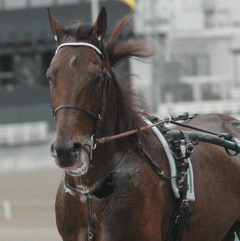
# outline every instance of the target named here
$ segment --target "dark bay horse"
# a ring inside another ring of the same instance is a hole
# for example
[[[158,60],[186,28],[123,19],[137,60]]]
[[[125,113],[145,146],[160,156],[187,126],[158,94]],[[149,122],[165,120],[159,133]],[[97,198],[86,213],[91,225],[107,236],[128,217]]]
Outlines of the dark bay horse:
[[[132,57],[146,58],[154,54],[140,41],[136,42],[132,41],[117,44],[117,40],[125,24],[129,21],[130,17],[125,17],[116,27],[112,34],[107,40],[103,41],[107,25],[106,11],[103,7],[96,21],[92,26],[79,23],[69,28],[63,28],[49,12],[51,26],[58,48],[47,73],[51,88],[52,102],[57,125],[56,136],[51,148],[51,153],[57,165],[64,170],[65,175],[58,189],[55,206],[57,227],[61,236],[64,241],[83,241],[87,240],[106,241],[135,241],[166,240],[170,220],[178,205],[178,201],[174,196],[169,179],[162,178],[153,169],[142,151],[142,147],[152,159],[161,169],[165,176],[170,176],[170,171],[168,159],[162,145],[151,129],[140,132],[102,144],[96,144],[96,138],[100,138],[113,135],[140,128],[147,125],[140,114],[136,111],[133,95],[117,80],[111,68],[127,58]],[[223,147],[200,142],[194,149],[191,159],[194,172],[196,201],[190,203],[190,217],[182,238],[183,241],[207,241],[234,240],[232,234],[235,230],[239,235],[240,223],[240,156],[228,156]],[[219,133],[228,132],[233,136],[240,139],[240,122],[231,117],[218,114],[211,114],[197,117],[187,123],[190,125]]]

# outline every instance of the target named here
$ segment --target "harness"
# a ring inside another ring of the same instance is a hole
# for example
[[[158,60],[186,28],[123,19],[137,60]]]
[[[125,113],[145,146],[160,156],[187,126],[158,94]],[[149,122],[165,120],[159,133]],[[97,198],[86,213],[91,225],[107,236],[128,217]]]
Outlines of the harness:
[[[200,131],[200,132],[179,131],[171,130],[165,127],[163,122],[157,126],[157,127],[161,133],[162,133],[169,145],[169,147],[176,161],[176,166],[178,171],[175,177],[170,177],[173,181],[173,178],[177,180],[176,181],[179,193],[179,197],[174,196],[179,199],[179,204],[178,208],[174,213],[171,219],[167,235],[166,241],[181,241],[184,229],[187,227],[187,221],[190,216],[189,211],[190,205],[190,201],[195,201],[195,197],[193,198],[186,195],[191,188],[188,181],[189,175],[188,171],[191,169],[191,165],[190,156],[193,151],[194,145],[196,145],[201,141],[214,144],[225,148],[227,154],[232,156],[228,150],[229,149],[235,151],[236,156],[240,151],[240,141],[234,138],[228,133],[216,134],[218,133],[211,132],[194,127],[179,123],[178,120],[186,120],[194,118],[197,115],[189,116],[187,112],[185,115],[179,117],[174,120],[169,119],[169,123],[170,123]],[[158,118],[155,117],[151,120],[154,122],[159,122]],[[163,177],[164,178],[170,178],[168,177]]]

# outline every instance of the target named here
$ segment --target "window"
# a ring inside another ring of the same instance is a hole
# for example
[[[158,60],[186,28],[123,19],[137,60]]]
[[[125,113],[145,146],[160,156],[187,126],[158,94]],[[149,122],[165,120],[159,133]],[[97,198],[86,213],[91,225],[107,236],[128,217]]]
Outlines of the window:
[[[33,54],[23,54],[19,55],[16,55],[15,58],[15,67],[16,65],[15,72],[18,84],[19,85],[26,87],[32,88],[36,86],[38,83],[40,68],[40,63],[41,59],[39,55]]]
[[[13,0],[4,0],[6,1],[1,1],[1,6],[2,4],[1,8],[6,9],[14,9],[21,8],[25,8],[26,6],[27,1],[25,0],[17,0],[19,1]]]
[[[51,61],[54,55],[54,52],[53,51],[49,51],[42,54],[42,55],[41,74],[41,85],[47,85],[49,84],[47,79],[46,76],[47,69],[49,68]]]
[[[3,55],[1,56],[0,57],[0,82],[1,88],[6,88],[10,90],[13,86],[14,85],[13,78],[13,56],[11,55]]]
[[[8,9],[6,10],[13,9],[19,9],[33,7],[40,7],[57,5],[68,4],[76,4],[80,2],[81,0],[16,0],[0,0],[0,9]],[[83,1],[85,0],[82,0]]]
[[[175,56],[175,59],[181,63],[182,67],[183,75],[208,75],[210,74],[210,70],[209,57],[207,54],[203,54],[195,55],[185,54],[187,55],[183,55]]]
[[[210,58],[208,54],[184,54],[186,55],[181,55],[177,56],[178,61],[181,63],[182,67],[182,75],[185,76],[197,76],[201,75],[203,76],[210,75]],[[215,99],[214,94],[212,90],[212,84],[208,83],[206,83],[201,86],[202,90],[203,98],[204,100]]]

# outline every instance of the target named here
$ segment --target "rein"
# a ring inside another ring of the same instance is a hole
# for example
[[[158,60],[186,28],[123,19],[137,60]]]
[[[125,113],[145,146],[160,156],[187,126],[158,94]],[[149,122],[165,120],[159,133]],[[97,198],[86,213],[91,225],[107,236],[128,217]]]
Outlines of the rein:
[[[170,123],[171,119],[171,117],[170,116],[166,116],[165,118],[164,116],[164,120],[158,122],[151,125],[150,125],[133,130],[122,133],[108,137],[104,137],[99,139],[96,139],[96,144],[102,143],[101,144],[114,140],[121,138],[137,133],[141,131],[143,131],[147,129],[149,129],[160,124],[169,123]]]
[[[164,117],[163,120],[159,121],[158,122],[151,125],[147,126],[137,129],[129,131],[115,135],[109,137],[105,137],[98,139],[96,139],[96,144],[101,143],[101,144],[104,143],[121,138],[137,133],[144,130],[149,129],[160,124],[169,124],[169,123],[181,126],[195,130],[197,130],[206,133],[214,135],[219,136],[219,134],[205,130],[187,125],[185,124],[180,123],[171,119],[173,118],[168,115]],[[177,117],[176,120],[178,120]],[[189,118],[187,119],[192,119],[190,118]],[[179,120],[181,120],[180,118]]]

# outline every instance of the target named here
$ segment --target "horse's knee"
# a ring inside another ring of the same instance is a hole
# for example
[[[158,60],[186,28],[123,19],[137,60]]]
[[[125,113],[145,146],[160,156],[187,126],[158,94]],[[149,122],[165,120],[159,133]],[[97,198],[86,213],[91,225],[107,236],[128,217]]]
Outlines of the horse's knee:
[[[238,221],[236,221],[232,227],[226,235],[222,240],[223,241],[234,241],[235,239],[235,232],[238,238],[240,238],[240,222]]]
[[[240,221],[237,221],[235,224],[236,228],[235,231],[237,235],[237,236],[240,240]]]
[[[224,238],[223,237],[222,241],[234,241],[235,239],[235,234],[233,229],[231,228]]]

